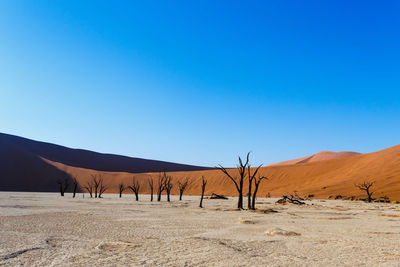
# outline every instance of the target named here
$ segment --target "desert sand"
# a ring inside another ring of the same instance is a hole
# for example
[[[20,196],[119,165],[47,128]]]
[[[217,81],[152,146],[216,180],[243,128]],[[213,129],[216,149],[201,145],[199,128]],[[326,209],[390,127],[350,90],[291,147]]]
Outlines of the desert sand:
[[[312,155],[300,158],[281,162],[273,164],[268,165],[271,166],[279,166],[286,165],[299,164],[311,162],[315,162],[328,160],[344,158],[353,156],[361,154],[361,153],[345,151],[345,152],[322,151]]]
[[[273,198],[291,194],[295,191],[302,196],[314,195],[315,198],[326,199],[339,195],[347,197],[365,197],[364,193],[353,185],[365,181],[375,181],[373,188],[374,193],[373,197],[377,198],[387,196],[393,201],[400,201],[400,145],[373,153],[360,154],[342,158],[280,166],[268,166],[260,169],[260,173],[270,179],[261,183],[258,196],[265,196],[269,193]],[[236,190],[233,183],[219,170],[204,170],[202,171],[194,171],[168,172],[173,178],[173,182],[181,181],[189,177],[193,182],[186,193],[195,195],[200,193],[201,183],[201,177],[205,176],[208,182],[205,194],[215,193],[236,196]],[[143,187],[143,192],[148,192],[147,179],[152,176],[155,181],[160,173],[150,173],[136,174],[120,172],[105,172],[82,168],[73,167],[43,159],[47,162],[62,171],[77,178],[82,185],[91,179],[92,174],[100,174],[110,187],[109,192],[118,192],[118,183],[130,184],[133,176],[142,181]],[[237,174],[237,170],[232,168],[232,174]],[[173,193],[177,195],[176,186]],[[246,180],[244,186],[247,190]]]
[[[273,209],[278,212],[269,213],[244,211],[235,211],[236,199],[222,200],[205,199],[203,209],[198,208],[199,196],[184,196],[184,201],[178,201],[176,196],[172,196],[172,202],[150,202],[148,195],[141,195],[139,203],[134,200],[132,195],[124,195],[121,199],[115,194],[106,194],[103,199],[91,199],[80,194],[74,200],[69,193],[62,197],[55,193],[32,193],[0,192],[0,266],[69,266],[113,266],[117,265],[136,266],[286,266],[398,266],[400,261],[400,204],[369,203],[334,200],[316,200],[306,201],[306,206],[275,204],[276,199],[259,198],[257,207],[261,210]]]

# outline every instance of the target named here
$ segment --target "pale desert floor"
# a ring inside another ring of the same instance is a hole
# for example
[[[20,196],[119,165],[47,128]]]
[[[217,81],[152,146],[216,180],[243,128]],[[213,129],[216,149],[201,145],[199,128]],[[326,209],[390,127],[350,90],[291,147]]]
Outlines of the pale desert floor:
[[[170,202],[149,202],[149,196],[141,196],[141,201],[135,202],[132,195],[124,195],[122,199],[115,195],[105,195],[103,199],[82,198],[82,194],[73,200],[69,193],[64,197],[51,193],[28,193],[0,192],[0,266],[64,266],[68,265],[81,266],[114,266],[119,265],[142,266],[325,266],[400,266],[400,206],[392,204],[369,204],[361,202],[308,200],[305,206],[273,204],[276,199],[259,199],[258,209],[274,208],[278,213],[263,213],[234,210],[236,202],[234,198],[227,200],[204,200],[205,209],[198,208],[199,196],[184,196],[184,201],[178,201],[175,195]]]

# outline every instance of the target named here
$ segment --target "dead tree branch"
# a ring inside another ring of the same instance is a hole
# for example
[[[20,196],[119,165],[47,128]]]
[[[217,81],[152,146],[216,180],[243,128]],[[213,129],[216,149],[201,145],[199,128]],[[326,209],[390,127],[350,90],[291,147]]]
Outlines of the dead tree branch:
[[[167,201],[170,202],[170,194],[173,187],[172,180],[172,176],[165,176],[164,183],[164,187],[167,194]]]
[[[203,202],[204,194],[207,182],[207,179],[206,181],[203,175],[202,178],[202,190],[200,202],[199,207],[202,208],[203,208],[202,204]]]
[[[165,190],[165,184],[164,180],[166,176],[166,175],[165,171],[164,174],[162,174],[160,173],[158,177],[157,190],[157,201],[161,201],[162,192]]]
[[[256,179],[254,179],[255,187],[253,194],[252,199],[251,209],[254,210],[255,210],[256,198],[257,193],[259,188],[259,186],[262,180],[268,180],[268,178],[263,176],[258,175],[260,176]]]
[[[246,161],[244,164],[240,156],[239,157],[239,165],[237,165],[237,169],[239,174],[238,178],[232,176],[228,171],[228,170],[220,165],[217,168],[219,169],[232,181],[236,188],[238,193],[238,203],[237,205],[238,209],[243,209],[243,184],[246,174],[246,169],[248,166],[249,162],[249,158],[250,152],[249,152],[246,157]]]
[[[154,179],[150,178],[149,177],[148,182],[150,190],[150,201],[153,201],[153,193],[154,185],[153,180]]]
[[[373,186],[375,182],[373,181],[364,181],[364,182],[359,184],[355,184],[355,186],[361,190],[366,192],[367,196],[367,198],[368,202],[372,202],[372,196],[374,192],[375,191],[371,191],[371,187]]]
[[[133,176],[132,181],[132,185],[128,187],[134,192],[136,199],[136,201],[139,201],[139,194],[140,188],[141,186],[139,182],[135,177],[136,176]]]
[[[125,191],[126,187],[124,183],[122,181],[121,184],[120,182],[118,186],[119,192],[119,198],[123,197],[122,196],[122,193]]]
[[[183,194],[186,189],[190,184],[190,178],[186,178],[183,182],[179,181],[178,180],[179,196],[179,200],[183,200],[182,199]]]

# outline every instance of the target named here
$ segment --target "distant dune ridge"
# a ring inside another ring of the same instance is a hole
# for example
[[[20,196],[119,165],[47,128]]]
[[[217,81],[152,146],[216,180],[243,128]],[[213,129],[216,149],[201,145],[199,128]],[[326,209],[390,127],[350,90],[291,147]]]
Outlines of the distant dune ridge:
[[[343,158],[352,156],[361,154],[357,152],[338,152],[326,151],[322,151],[314,155],[313,153],[313,155],[300,158],[272,164],[268,166],[277,166],[286,165],[299,164],[304,163],[321,161],[335,159]]]
[[[326,198],[337,195],[348,196],[363,196],[363,192],[359,191],[353,184],[366,180],[375,181],[374,192],[376,197],[387,196],[394,200],[400,200],[400,144],[393,147],[373,153],[361,154],[354,152],[321,152],[311,156],[267,166],[260,169],[260,173],[268,177],[269,181],[263,181],[260,187],[258,196],[264,196],[268,193],[276,197],[295,192],[303,196],[311,194],[318,198]],[[215,193],[229,195],[236,195],[236,191],[232,183],[218,170],[209,168],[153,161],[159,169],[133,172],[129,169],[105,169],[105,167],[90,168],[89,166],[96,166],[91,158],[84,161],[68,158],[75,165],[67,164],[61,152],[36,154],[32,152],[41,152],[43,148],[25,149],[22,141],[17,145],[6,140],[11,136],[0,134],[0,171],[1,175],[0,190],[33,191],[57,191],[56,180],[62,177],[76,177],[81,185],[88,182],[92,174],[100,174],[110,188],[109,192],[117,192],[117,185],[122,182],[129,185],[133,176],[142,181],[143,193],[148,193],[147,178],[156,179],[162,169],[157,164],[163,163],[176,168],[168,173],[173,176],[173,182],[190,177],[192,181],[186,193],[195,195],[200,193],[201,176],[205,176],[208,181],[205,194]],[[83,154],[92,157],[107,155],[93,152]],[[59,146],[38,142],[34,144],[39,146],[43,144],[55,147]],[[115,165],[104,165],[108,166],[122,166],[122,163],[114,162]],[[172,194],[177,194],[177,186],[172,189]],[[119,157],[113,154],[112,159],[116,159]],[[127,157],[121,157],[125,163]],[[236,169],[232,169],[231,173],[236,173]],[[66,151],[70,152],[68,148],[62,148]],[[21,138],[30,142],[36,142],[30,140]],[[106,160],[101,157],[102,163]]]

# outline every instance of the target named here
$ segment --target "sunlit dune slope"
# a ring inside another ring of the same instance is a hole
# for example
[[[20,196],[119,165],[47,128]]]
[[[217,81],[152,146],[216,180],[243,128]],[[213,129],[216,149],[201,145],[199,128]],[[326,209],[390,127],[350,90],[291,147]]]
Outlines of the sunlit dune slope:
[[[400,145],[388,149],[368,154],[362,154],[336,159],[281,166],[268,166],[261,169],[260,173],[270,179],[261,183],[258,196],[264,196],[269,193],[273,196],[279,196],[292,193],[296,190],[299,195],[314,195],[318,198],[326,198],[337,195],[348,196],[362,196],[364,193],[355,188],[354,184],[367,180],[376,181],[374,197],[387,195],[393,200],[400,200]],[[229,195],[236,195],[234,185],[218,170],[203,170],[205,171],[169,172],[175,182],[190,177],[192,182],[186,194],[200,194],[201,177],[205,175],[207,182],[206,194],[215,193]],[[110,188],[109,192],[117,192],[117,185],[121,182],[127,184],[131,183],[133,175],[142,182],[143,192],[148,193],[147,179],[152,178],[156,181],[159,173],[147,173],[135,174],[120,172],[104,172],[67,166],[63,164],[47,161],[63,171],[77,177],[81,184],[86,183],[92,174],[101,174]],[[177,185],[173,189],[173,193],[177,193]],[[237,170],[231,169],[232,174],[236,174]]]
[[[322,151],[318,153],[313,155],[300,158],[272,164],[268,166],[278,166],[285,165],[300,164],[304,163],[321,161],[328,160],[343,158],[352,156],[361,154],[357,152],[338,152],[326,151]]]

